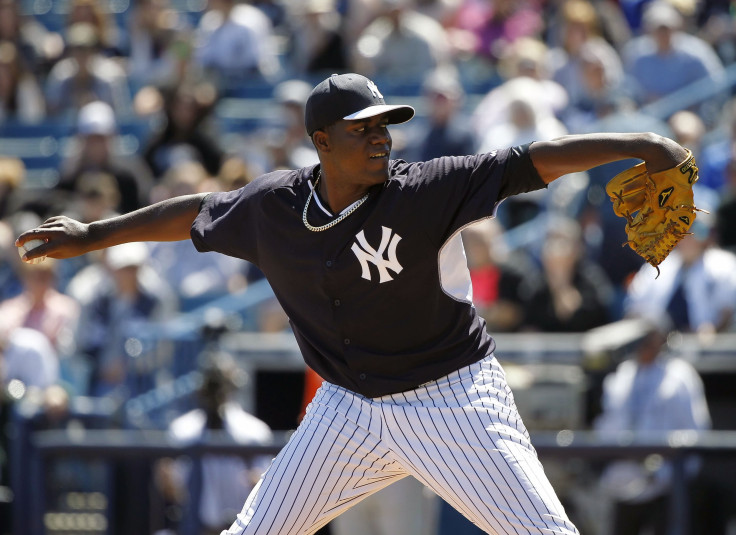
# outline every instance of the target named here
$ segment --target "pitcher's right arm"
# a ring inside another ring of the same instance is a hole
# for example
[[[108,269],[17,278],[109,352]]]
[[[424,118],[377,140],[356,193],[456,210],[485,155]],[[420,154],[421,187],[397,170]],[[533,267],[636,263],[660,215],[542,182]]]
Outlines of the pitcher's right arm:
[[[59,259],[78,256],[94,250],[101,249],[128,242],[145,241],[176,241],[189,239],[191,226],[199,211],[200,205],[207,193],[203,193],[172,198],[123,215],[86,224],[64,216],[52,217],[36,228],[22,233],[16,240],[16,246],[20,247],[25,242],[32,239],[40,239],[47,242],[25,254],[23,258],[26,262],[37,257],[46,256]]]

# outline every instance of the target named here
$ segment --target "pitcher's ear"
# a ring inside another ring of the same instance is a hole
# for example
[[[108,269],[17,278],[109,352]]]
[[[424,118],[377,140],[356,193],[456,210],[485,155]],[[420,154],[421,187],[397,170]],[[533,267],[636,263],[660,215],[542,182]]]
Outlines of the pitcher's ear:
[[[321,129],[315,131],[312,135],[313,144],[318,151],[328,152],[330,149],[329,136],[325,130]]]

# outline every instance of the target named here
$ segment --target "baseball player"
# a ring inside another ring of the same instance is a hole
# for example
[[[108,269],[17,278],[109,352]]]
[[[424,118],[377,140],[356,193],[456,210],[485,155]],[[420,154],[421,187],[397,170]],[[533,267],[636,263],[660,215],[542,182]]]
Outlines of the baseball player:
[[[375,83],[358,74],[331,75],[313,89],[306,106],[305,125],[321,162],[308,168],[270,172],[239,190],[177,197],[125,215],[88,224],[57,216],[18,237],[17,246],[35,238],[48,242],[24,254],[25,262],[44,256],[63,258],[129,241],[159,241],[191,239],[200,251],[216,251],[253,262],[265,273],[288,316],[305,361],[325,379],[299,427],[260,480],[226,534],[311,534],[365,497],[402,478],[414,476],[486,532],[496,534],[576,534],[538,460],[494,352],[495,343],[475,309],[459,231],[469,224],[494,215],[497,206],[507,196],[543,188],[560,176],[624,158],[641,158],[653,172],[682,162],[686,150],[669,139],[650,134],[588,134],[463,157],[446,157],[416,164],[392,159],[388,125],[408,121],[415,113],[409,105],[387,105]]]

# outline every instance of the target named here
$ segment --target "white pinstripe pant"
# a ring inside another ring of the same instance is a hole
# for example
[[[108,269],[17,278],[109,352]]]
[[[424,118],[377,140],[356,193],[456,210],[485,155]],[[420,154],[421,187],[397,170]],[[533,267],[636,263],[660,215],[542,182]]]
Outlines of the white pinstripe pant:
[[[483,530],[492,534],[579,534],[568,519],[545,474],[518,413],[502,368],[492,355],[478,362],[410,391],[371,399],[326,382],[315,396],[302,423],[252,492],[231,528],[221,535],[292,535],[313,533],[365,497],[410,474],[426,485]]]

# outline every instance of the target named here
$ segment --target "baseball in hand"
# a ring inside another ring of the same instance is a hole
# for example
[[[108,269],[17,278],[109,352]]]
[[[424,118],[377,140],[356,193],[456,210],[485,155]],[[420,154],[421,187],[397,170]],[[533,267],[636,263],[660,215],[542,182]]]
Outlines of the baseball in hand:
[[[26,253],[46,243],[44,240],[38,239],[33,239],[26,242],[22,245],[18,247],[18,252],[21,257]],[[34,259],[28,260],[27,263],[34,264],[40,263],[45,260],[46,256],[42,256]]]

